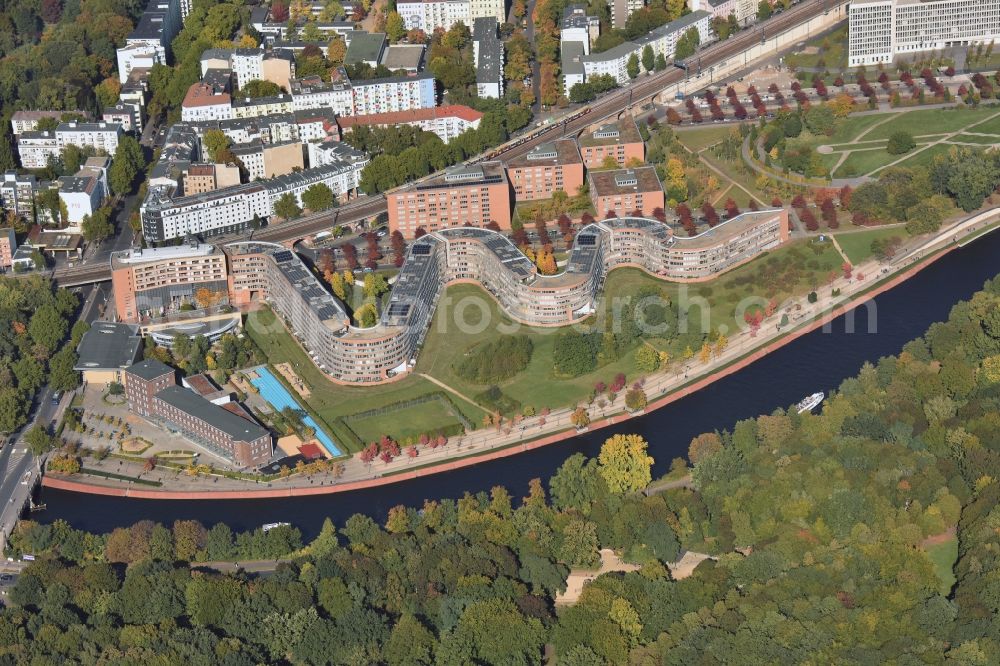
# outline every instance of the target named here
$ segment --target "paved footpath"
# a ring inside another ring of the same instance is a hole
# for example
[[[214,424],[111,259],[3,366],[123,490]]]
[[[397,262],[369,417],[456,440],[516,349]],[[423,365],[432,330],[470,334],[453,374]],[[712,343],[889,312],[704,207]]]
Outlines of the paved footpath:
[[[401,456],[390,463],[361,461],[357,455],[345,461],[341,475],[335,477],[333,472],[308,475],[294,475],[267,483],[212,477],[191,476],[162,468],[146,473],[140,464],[110,458],[99,462],[87,459],[87,466],[164,483],[162,489],[88,476],[63,477],[47,474],[43,481],[47,486],[85,492],[156,499],[215,499],[322,494],[368,488],[450,470],[522,452],[574,437],[577,433],[570,422],[575,406],[555,409],[545,414],[451,438],[441,448],[421,448],[417,457]],[[916,262],[934,252],[953,249],[957,240],[1000,219],[1000,207],[963,218],[945,227],[936,237],[912,239],[887,265],[872,259],[854,267],[851,280],[841,276],[822,288],[819,302],[810,304],[805,297],[785,301],[773,316],[765,321],[755,337],[746,329],[730,335],[728,346],[704,365],[695,358],[644,378],[643,387],[649,399],[648,412],[684,397],[740,369],[901,282],[923,267]],[[613,403],[585,405],[592,422],[588,429],[597,429],[639,416],[644,412],[630,414],[625,411],[623,390]],[[895,278],[866,294],[872,283],[895,272]],[[783,314],[789,317],[789,325],[783,328],[778,324]],[[836,288],[841,292],[836,298],[831,295]]]

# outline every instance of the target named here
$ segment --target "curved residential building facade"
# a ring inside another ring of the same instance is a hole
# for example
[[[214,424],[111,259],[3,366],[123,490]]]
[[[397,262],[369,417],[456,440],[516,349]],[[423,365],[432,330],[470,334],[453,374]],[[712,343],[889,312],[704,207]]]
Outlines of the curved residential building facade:
[[[578,233],[563,272],[553,276],[540,275],[530,260],[503,234],[475,227],[448,228],[413,240],[378,323],[369,329],[352,326],[346,309],[292,251],[280,245],[248,241],[229,244],[224,248],[229,258],[230,301],[238,306],[258,299],[269,304],[321,370],[337,383],[360,384],[390,381],[405,375],[414,364],[445,286],[459,282],[476,283],[494,297],[504,312],[513,319],[531,326],[560,326],[579,321],[592,314],[608,271],[620,266],[635,266],[660,277],[676,281],[697,281],[711,278],[781,244],[788,239],[787,211],[780,209],[744,213],[694,237],[677,237],[669,225],[653,219],[633,217],[614,218],[588,225]]]

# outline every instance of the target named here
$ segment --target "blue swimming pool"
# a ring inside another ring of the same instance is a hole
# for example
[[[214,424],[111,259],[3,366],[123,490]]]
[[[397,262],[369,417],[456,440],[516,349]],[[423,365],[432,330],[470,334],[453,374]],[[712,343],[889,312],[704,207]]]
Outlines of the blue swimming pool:
[[[259,390],[260,394],[276,411],[280,411],[287,407],[297,410],[302,410],[303,408],[284,386],[270,371],[267,367],[262,366],[255,369],[258,376],[250,381]],[[312,417],[307,414],[303,417],[303,423],[315,431],[317,439],[332,456],[339,456],[344,454],[324,430],[320,427]]]

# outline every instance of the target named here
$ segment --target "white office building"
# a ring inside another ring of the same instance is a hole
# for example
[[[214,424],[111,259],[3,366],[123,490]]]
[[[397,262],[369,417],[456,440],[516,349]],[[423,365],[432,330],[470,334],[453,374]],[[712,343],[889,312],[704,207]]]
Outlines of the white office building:
[[[892,62],[896,55],[990,42],[1000,39],[1000,3],[995,0],[931,0],[924,2],[912,0],[861,0],[851,3],[849,11],[849,66],[858,66]]]

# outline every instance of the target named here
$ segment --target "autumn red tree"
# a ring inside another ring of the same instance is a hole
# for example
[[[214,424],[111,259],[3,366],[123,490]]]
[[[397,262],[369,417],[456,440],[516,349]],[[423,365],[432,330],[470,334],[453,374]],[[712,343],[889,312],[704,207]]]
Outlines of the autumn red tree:
[[[282,23],[288,21],[289,15],[288,5],[282,0],[274,0],[271,6],[271,18],[273,22]]]
[[[842,264],[842,271],[844,279],[850,279],[852,275],[853,268],[849,261]]]
[[[822,201],[821,210],[822,218],[829,228],[834,229],[838,228],[839,224],[838,223],[836,208],[831,198],[826,198]]]
[[[726,213],[727,218],[731,219],[739,215],[740,211],[735,201],[730,197],[725,201],[724,205]]]
[[[771,202],[771,206],[774,207],[783,207],[783,204],[782,200],[778,197],[776,196],[772,198]]]
[[[672,107],[667,109],[666,118],[668,124],[673,125],[677,125],[681,124],[682,120],[681,115]]]
[[[357,256],[357,250],[355,246],[349,242],[340,246],[340,249],[344,256],[346,262],[349,269],[353,270],[358,268],[359,264]]]
[[[850,186],[845,184],[841,189],[838,196],[841,208],[845,209],[849,208],[853,191]]]
[[[427,235],[427,231],[424,227],[420,226],[415,229],[414,238],[417,239]]]
[[[806,207],[799,210],[798,214],[800,219],[809,231],[817,231],[819,228],[818,220],[810,208]]]
[[[702,215],[711,228],[715,226],[719,223],[719,217],[714,207],[710,202],[706,201],[701,208]]]

